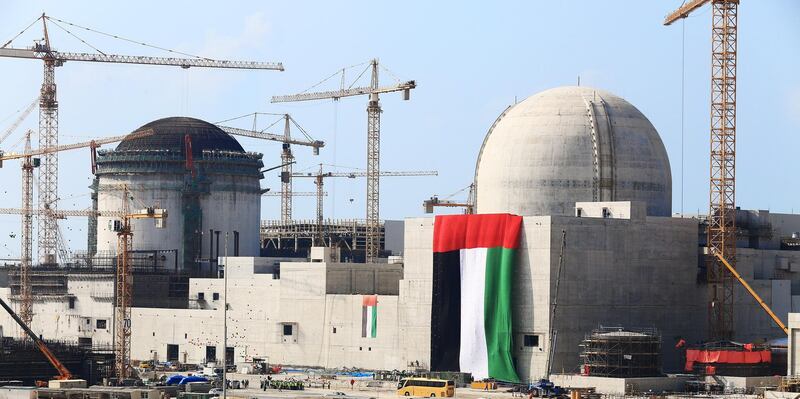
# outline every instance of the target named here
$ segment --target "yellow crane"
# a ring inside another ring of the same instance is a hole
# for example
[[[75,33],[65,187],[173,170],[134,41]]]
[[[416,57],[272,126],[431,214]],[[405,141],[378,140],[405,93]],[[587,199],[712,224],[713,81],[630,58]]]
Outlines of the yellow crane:
[[[719,259],[724,258],[734,270],[736,264],[735,185],[736,115],[736,85],[738,0],[691,0],[667,16],[663,25],[669,25],[680,19],[685,18],[706,3],[712,3],[712,41],[710,151],[710,189],[707,240],[709,251],[707,258],[707,274],[710,291],[709,296],[709,335],[712,340],[731,339],[733,335],[733,277]]]
[[[441,199],[436,195],[432,196],[430,199],[423,201],[423,208],[425,212],[429,214],[434,212],[434,208],[438,207],[459,208],[464,208],[464,214],[474,214],[474,184],[470,184],[470,185],[442,199]],[[450,198],[466,190],[468,190],[468,198],[463,201],[450,200]]]
[[[314,174],[310,173],[296,173],[292,175],[296,178],[313,178],[317,189],[316,195],[317,199],[316,210],[316,238],[314,244],[318,246],[325,245],[324,240],[324,236],[322,227],[323,217],[323,197],[325,193],[323,192],[324,179],[335,177],[343,177],[347,178],[366,177],[370,176],[368,172],[324,172],[320,164],[318,172]],[[379,176],[434,176],[438,175],[438,171],[385,171],[379,173]],[[377,259],[377,254],[374,255],[373,261]],[[371,262],[370,258],[367,258],[367,262]]]
[[[30,276],[30,269],[32,265],[32,247],[33,215],[37,214],[41,217],[48,217],[54,220],[65,217],[64,212],[60,213],[54,209],[46,208],[35,210],[32,203],[33,195],[33,170],[40,165],[39,159],[33,157],[40,155],[69,150],[89,147],[93,150],[102,145],[120,141],[126,138],[138,138],[153,135],[151,128],[129,134],[116,136],[84,142],[31,150],[30,145],[30,137],[33,132],[29,129],[26,133],[26,145],[23,153],[11,153],[5,154],[0,150],[0,167],[4,166],[3,161],[18,159],[22,159],[22,208],[18,209],[12,208],[0,208],[0,214],[18,214],[22,215],[20,267],[20,317],[26,325],[31,325],[33,318],[32,304],[33,300]]]
[[[292,95],[276,96],[272,97],[271,103],[306,101],[325,99],[332,99],[336,100],[345,97],[368,95],[369,99],[367,110],[367,161],[366,176],[367,180],[366,201],[366,262],[377,262],[379,247],[379,179],[381,175],[380,170],[380,115],[382,111],[379,101],[379,94],[395,92],[403,92],[404,100],[410,100],[410,91],[416,87],[416,82],[412,80],[389,86],[379,86],[379,63],[377,59],[372,59],[367,69],[358,76],[362,75],[368,70],[372,71],[370,85],[365,87],[351,87],[333,91],[307,92]],[[342,78],[344,81],[344,70],[342,70]]]
[[[44,148],[58,146],[58,106],[55,76],[55,68],[63,66],[66,61],[167,66],[175,66],[186,69],[190,67],[284,71],[282,63],[220,60],[216,60],[175,51],[117,36],[48,16],[43,13],[27,27],[0,47],[0,58],[13,58],[41,60],[44,64],[44,75],[39,98],[39,145]],[[67,26],[109,37],[184,56],[187,58],[121,55],[111,54],[98,50],[69,30]],[[57,151],[44,154],[41,164],[39,184],[39,207],[53,209],[57,207],[58,191],[58,172]],[[55,262],[57,242],[57,221],[46,215],[39,219],[39,259],[45,262]],[[48,23],[52,24],[95,49],[97,53],[68,52],[58,51],[51,46]],[[43,39],[34,42],[33,47],[10,47],[13,41],[41,20],[43,31]]]

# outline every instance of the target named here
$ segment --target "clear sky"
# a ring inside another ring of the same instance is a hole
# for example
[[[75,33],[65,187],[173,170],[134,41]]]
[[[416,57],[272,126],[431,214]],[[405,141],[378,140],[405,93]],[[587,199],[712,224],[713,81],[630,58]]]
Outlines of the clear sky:
[[[382,74],[382,83],[414,79],[419,83],[409,102],[402,101],[398,93],[382,96],[382,170],[439,170],[439,177],[383,178],[381,188],[381,218],[392,219],[422,215],[421,202],[432,195],[447,196],[470,184],[477,154],[487,130],[505,106],[545,89],[574,83],[606,89],[628,99],[648,117],[660,133],[670,156],[673,178],[673,212],[704,213],[708,205],[708,151],[710,48],[710,12],[708,5],[682,24],[663,27],[663,16],[681,4],[680,0],[434,2],[320,1],[139,1],[133,2],[0,1],[0,40],[7,41],[42,13],[80,25],[159,46],[213,58],[284,62],[286,72],[211,70],[69,62],[57,70],[61,144],[124,133],[157,118],[184,114],[213,122],[252,112],[290,112],[311,135],[328,143],[317,158],[306,148],[296,147],[297,170],[312,170],[320,163],[356,168],[365,168],[366,117],[364,97],[309,103],[269,104],[269,96],[303,91],[341,68],[377,58],[395,75]],[[739,26],[737,200],[740,207],[781,212],[800,212],[800,185],[796,181],[800,125],[800,8],[798,0],[741,0]],[[42,62],[0,58],[0,131],[4,131],[37,94],[42,80]],[[89,206],[90,163],[88,150],[77,150],[60,154],[60,208],[81,209]],[[364,180],[331,179],[327,183],[326,217],[364,218]],[[168,54],[72,28],[73,32],[105,53],[164,56]],[[20,207],[20,170],[15,160],[0,169],[0,207]],[[0,258],[19,256],[19,216],[0,216]],[[51,26],[51,42],[58,51],[94,51],[62,30]],[[240,138],[247,150],[265,153],[266,165],[279,164],[280,145],[275,143]],[[85,249],[86,221],[78,219],[61,224],[72,249]],[[34,113],[0,148],[12,151],[26,129],[39,125]],[[314,199],[309,197],[295,199],[295,216],[313,219]],[[263,198],[262,219],[279,217],[279,199]],[[27,46],[42,35],[38,25],[14,41],[14,46]],[[683,145],[681,131],[681,71],[685,71],[685,111]],[[278,174],[270,173],[261,184],[279,191]],[[313,183],[308,179],[296,182],[295,191],[314,191]],[[347,73],[348,84],[361,70],[356,67]],[[335,78],[319,89],[338,87]],[[252,121],[240,121],[239,127],[251,127]],[[684,42],[685,69],[680,61]]]

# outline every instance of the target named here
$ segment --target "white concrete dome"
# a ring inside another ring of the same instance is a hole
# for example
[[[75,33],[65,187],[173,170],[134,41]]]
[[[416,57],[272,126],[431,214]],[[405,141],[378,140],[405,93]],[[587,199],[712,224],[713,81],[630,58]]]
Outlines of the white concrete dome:
[[[575,202],[584,201],[644,201],[647,205],[647,214],[653,216],[669,216],[671,212],[671,174],[668,156],[657,131],[646,117],[629,102],[609,92],[588,87],[560,87],[538,93],[506,109],[489,130],[479,153],[475,175],[477,213],[498,213],[507,212],[522,215],[573,215]]]

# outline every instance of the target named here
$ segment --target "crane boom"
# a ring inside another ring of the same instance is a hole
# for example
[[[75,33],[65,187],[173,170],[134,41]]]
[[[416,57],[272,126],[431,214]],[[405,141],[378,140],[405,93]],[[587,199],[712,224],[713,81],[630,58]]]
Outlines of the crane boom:
[[[307,101],[325,99],[337,99],[341,98],[361,95],[380,94],[401,91],[407,91],[416,88],[415,80],[411,80],[397,85],[380,87],[375,88],[369,87],[359,87],[333,91],[328,91],[305,93],[290,95],[273,96],[270,101],[273,103]]]
[[[271,133],[255,131],[253,130],[218,125],[219,128],[229,134],[245,137],[275,141],[289,144],[293,144],[312,147],[316,149],[324,147],[325,145],[324,141],[316,140],[302,140],[287,138],[283,135],[279,135]]]
[[[64,52],[49,50],[39,45],[32,48],[18,48],[10,47],[0,48],[0,57],[30,59],[52,59],[57,63],[62,64],[67,61],[97,62],[108,63],[149,65],[175,66],[187,69],[191,67],[260,70],[270,70],[285,71],[281,62],[265,62],[218,60],[203,58],[183,58],[124,55],[92,53]]]
[[[679,19],[688,17],[691,12],[702,6],[712,0],[692,0],[671,13],[665,18],[664,23],[665,27],[670,25]]]
[[[33,101],[20,115],[15,121],[3,134],[0,138],[0,143],[7,139],[9,135],[13,133],[25,119],[36,107],[39,102],[39,97],[36,97]]]
[[[57,152],[87,147],[95,146],[95,147],[115,142],[121,141],[125,139],[134,139],[149,136],[154,134],[153,129],[147,129],[125,135],[115,136],[83,142],[68,144],[52,147],[39,148],[28,152],[20,153],[11,153],[0,156],[0,161],[10,160]]]
[[[719,262],[723,264],[727,269],[739,282],[758,303],[762,308],[782,331],[788,335],[789,331],[787,327],[756,292],[726,259],[719,253],[712,254],[717,258]]]
[[[67,380],[72,378],[72,374],[68,370],[49,349],[43,341],[26,325],[4,300],[0,299],[0,306],[2,306],[14,320],[36,344],[38,348],[51,364],[59,373],[58,379],[63,380]]]
[[[93,216],[102,217],[123,217],[124,213],[117,211],[73,210],[64,210],[36,209],[14,208],[0,208],[0,214],[12,214],[23,215],[27,214],[39,216],[51,216],[57,219],[63,219],[69,217],[89,217]]]
[[[381,176],[438,176],[438,171],[383,171],[378,174]],[[365,177],[369,175],[365,172],[325,172],[321,174],[323,177],[344,177],[348,178]],[[320,174],[308,173],[294,173],[292,177],[316,177]]]

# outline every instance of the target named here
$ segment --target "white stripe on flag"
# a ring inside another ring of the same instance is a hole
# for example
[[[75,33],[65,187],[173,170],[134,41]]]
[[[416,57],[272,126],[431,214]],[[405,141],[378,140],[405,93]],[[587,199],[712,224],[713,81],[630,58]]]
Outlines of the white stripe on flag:
[[[461,372],[470,372],[476,380],[489,378],[487,345],[484,322],[484,301],[487,248],[482,248],[460,249],[461,293],[460,355],[459,364]]]

